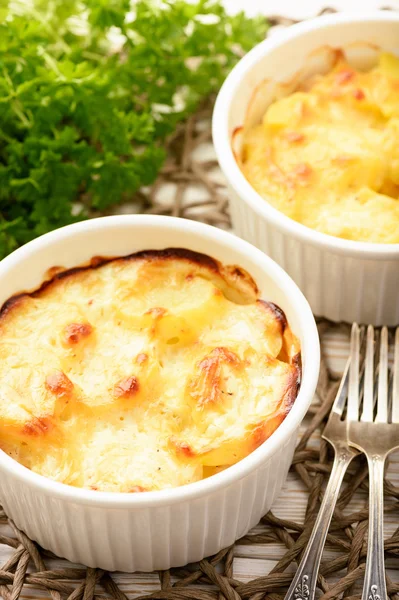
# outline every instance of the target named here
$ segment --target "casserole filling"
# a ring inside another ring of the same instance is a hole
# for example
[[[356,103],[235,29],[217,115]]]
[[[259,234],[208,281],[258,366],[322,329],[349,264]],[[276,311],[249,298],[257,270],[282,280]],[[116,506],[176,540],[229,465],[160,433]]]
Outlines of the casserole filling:
[[[399,59],[391,54],[381,53],[377,66],[366,72],[358,71],[348,64],[342,52],[336,51],[336,65],[327,75],[318,75],[307,81],[295,92],[272,103],[266,111],[262,123],[245,134],[240,167],[247,179],[259,194],[284,214],[308,227],[327,234],[351,240],[380,243],[399,243]]]
[[[144,252],[118,259],[93,259],[90,266],[57,273],[38,290],[13,297],[3,305],[0,315],[0,446],[10,456],[41,475],[71,485],[96,490],[122,492],[140,492],[178,486],[202,479],[244,458],[268,438],[287,415],[296,397],[300,382],[300,354],[298,341],[292,333],[283,312],[271,302],[261,300],[255,283],[245,271],[235,266],[224,266],[207,256],[180,249]]]

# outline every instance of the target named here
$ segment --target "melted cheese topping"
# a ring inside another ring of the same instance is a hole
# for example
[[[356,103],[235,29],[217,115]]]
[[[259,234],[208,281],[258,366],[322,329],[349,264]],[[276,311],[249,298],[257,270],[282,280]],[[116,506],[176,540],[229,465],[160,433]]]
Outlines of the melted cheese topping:
[[[330,73],[313,78],[304,88],[271,104],[265,114],[262,124],[249,131],[245,137],[241,167],[246,177],[259,194],[287,216],[315,230],[335,236],[352,240],[381,243],[399,243],[399,59],[389,54],[381,54],[378,66],[367,72],[356,71],[341,57]]]
[[[223,267],[208,257],[176,250],[143,253],[123,259],[115,259],[97,266],[63,273],[34,293],[17,296],[4,305],[0,318],[0,445],[4,451],[30,469],[47,477],[68,484],[95,490],[139,492],[183,485],[213,474],[245,457],[271,435],[290,409],[297,393],[300,374],[298,342],[291,332],[283,314],[275,305],[257,299],[256,285],[247,274],[237,267]]]

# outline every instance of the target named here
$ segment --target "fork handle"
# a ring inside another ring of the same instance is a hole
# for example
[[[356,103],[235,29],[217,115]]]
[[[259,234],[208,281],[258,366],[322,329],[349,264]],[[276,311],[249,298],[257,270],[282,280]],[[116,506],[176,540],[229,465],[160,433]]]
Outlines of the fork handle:
[[[308,543],[290,587],[285,597],[285,600],[314,600],[318,573],[324,546],[329,527],[336,503],[343,478],[349,464],[355,455],[351,450],[337,448],[335,456],[333,466],[328,484],[326,488],[323,500]]]
[[[368,456],[369,476],[369,521],[368,544],[365,575],[363,590],[362,595],[362,600],[388,600],[388,596],[386,586],[384,556],[383,509],[383,495],[384,473],[385,456],[375,454]]]

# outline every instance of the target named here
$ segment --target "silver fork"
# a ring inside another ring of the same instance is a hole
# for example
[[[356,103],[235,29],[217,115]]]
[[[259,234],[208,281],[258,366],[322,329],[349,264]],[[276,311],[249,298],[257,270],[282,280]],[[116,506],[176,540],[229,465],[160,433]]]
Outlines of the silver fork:
[[[322,437],[330,443],[334,449],[335,453],[333,466],[320,509],[307,545],[291,585],[284,600],[314,600],[317,578],[323,550],[326,538],[344,475],[352,459],[359,453],[355,448],[351,448],[347,442],[347,422],[343,418],[347,400],[349,381],[350,358],[349,358],[327,423],[323,432]]]
[[[366,455],[369,468],[369,523],[368,544],[365,575],[362,596],[362,600],[388,600],[385,577],[383,523],[383,488],[385,460],[389,453],[399,447],[399,327],[395,335],[394,362],[391,383],[388,377],[388,331],[386,327],[381,328],[378,367],[374,366],[377,346],[373,326],[367,327],[366,350],[363,377],[359,368],[360,362],[360,339],[362,332],[358,325],[354,324],[352,328],[351,341],[351,360],[348,397],[348,440],[351,445]],[[363,410],[360,416],[361,404]]]

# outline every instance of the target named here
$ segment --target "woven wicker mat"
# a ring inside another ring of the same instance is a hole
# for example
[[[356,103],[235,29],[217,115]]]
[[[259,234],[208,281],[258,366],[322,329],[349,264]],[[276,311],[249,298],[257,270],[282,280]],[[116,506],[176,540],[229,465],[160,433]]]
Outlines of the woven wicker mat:
[[[292,571],[306,544],[320,504],[326,479],[331,471],[332,458],[326,443],[319,438],[338,387],[338,377],[329,370],[327,359],[323,355],[317,398],[310,410],[292,464],[290,477],[296,477],[307,492],[307,505],[304,523],[277,518],[271,511],[263,517],[260,526],[236,543],[258,547],[280,544],[285,550],[271,571],[251,581],[239,581],[233,577],[235,546],[227,548],[197,564],[158,573],[159,588],[138,598],[215,600],[264,599],[281,600],[292,577]],[[135,204],[123,206],[118,212],[141,212],[167,214],[194,219],[228,229],[230,225],[225,188],[211,144],[210,120],[212,105],[211,101],[174,134],[169,143],[170,156],[155,186],[138,194]],[[48,570],[54,562],[52,555],[37,546],[1,512],[0,545],[9,546],[9,558],[0,569],[0,593],[5,600],[50,596],[54,600],[91,600],[95,598],[113,598],[123,600],[128,598],[116,582],[120,577],[96,569],[76,568],[63,560],[64,568]],[[340,597],[359,598],[359,581],[363,575],[366,551],[365,540],[368,525],[367,494],[367,467],[360,457],[352,465],[341,493],[327,540],[327,551],[331,558],[322,563],[318,584],[320,598],[324,600]],[[385,483],[386,504],[384,512],[399,515],[399,490],[387,476]],[[385,542],[386,558],[391,562],[399,556],[399,526]],[[325,338],[333,328],[348,335],[348,327],[319,320],[318,325],[323,350]],[[399,600],[399,584],[388,579],[388,592],[392,599]],[[351,509],[351,504],[360,493],[363,508]],[[271,23],[279,27],[289,25],[291,21],[276,18]]]

